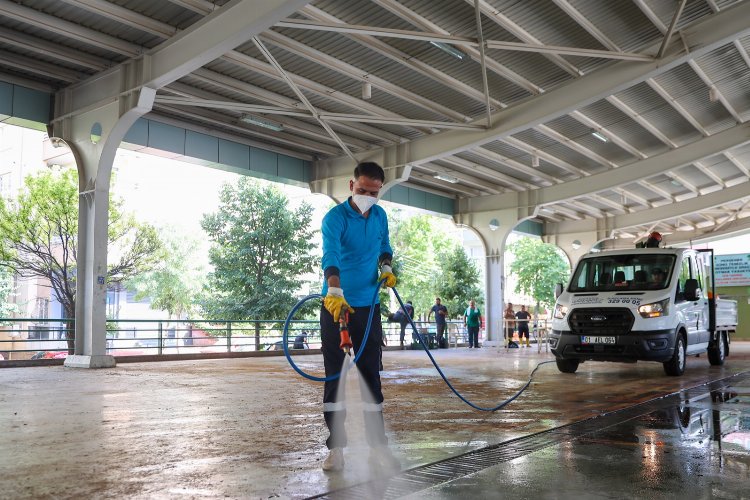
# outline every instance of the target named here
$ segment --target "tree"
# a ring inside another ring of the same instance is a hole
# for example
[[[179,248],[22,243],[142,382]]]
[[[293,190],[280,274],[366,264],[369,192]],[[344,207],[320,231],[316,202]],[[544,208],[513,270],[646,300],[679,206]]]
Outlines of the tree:
[[[14,293],[12,274],[2,267],[0,267],[0,318],[8,318],[14,313],[18,312],[18,307],[16,304],[10,303],[10,298]],[[0,321],[0,325],[4,325],[2,321]]]
[[[295,210],[290,210],[288,198],[276,188],[269,185],[264,187],[247,177],[241,177],[236,186],[224,185],[220,197],[220,207],[216,213],[204,215],[201,225],[212,242],[208,257],[214,269],[208,276],[203,307],[208,317],[232,320],[246,320],[264,318],[284,318],[296,302],[295,294],[303,284],[302,275],[313,272],[317,259],[310,253],[314,247],[314,231],[310,229],[312,207],[305,202]],[[260,349],[260,324],[255,322],[255,350]]]
[[[426,215],[421,215],[402,220],[398,211],[392,211],[389,215],[390,242],[394,252],[394,268],[398,277],[398,291],[404,301],[412,300],[416,312],[427,311],[433,305],[440,273],[439,256],[447,252],[455,243],[442,225],[440,219]],[[444,224],[452,224],[449,220]]]
[[[164,227],[159,230],[159,237],[163,244],[158,264],[151,270],[136,276],[127,282],[126,286],[136,291],[136,300],[151,298],[151,309],[167,311],[170,319],[175,318],[181,319],[192,316],[198,303],[205,279],[205,270],[198,260],[197,251],[200,247],[200,242],[198,238],[180,234],[173,228]]]
[[[74,345],[73,317],[75,317],[78,220],[78,184],[76,171],[72,169],[45,170],[25,178],[25,188],[14,201],[0,199],[0,265],[24,278],[41,278],[43,286],[49,286],[57,300],[61,303],[67,323],[66,328],[69,352],[73,353]],[[150,225],[138,223],[131,214],[121,212],[121,202],[112,196],[110,200],[108,234],[109,260],[106,279],[108,284],[119,283],[154,266],[160,244],[155,229]]]
[[[515,291],[531,297],[535,300],[538,309],[540,304],[550,308],[554,305],[555,300],[554,293],[554,288],[557,283],[567,281],[570,273],[569,265],[554,245],[545,243],[536,238],[522,237],[507,248],[513,254],[514,259],[510,266],[510,272],[518,275],[518,282]]]
[[[441,265],[441,272],[437,284],[437,293],[447,307],[451,317],[462,316],[467,307],[470,300],[475,300],[481,310],[484,304],[482,289],[479,285],[480,274],[474,262],[470,259],[462,246],[457,245],[451,250],[443,254],[440,259]]]

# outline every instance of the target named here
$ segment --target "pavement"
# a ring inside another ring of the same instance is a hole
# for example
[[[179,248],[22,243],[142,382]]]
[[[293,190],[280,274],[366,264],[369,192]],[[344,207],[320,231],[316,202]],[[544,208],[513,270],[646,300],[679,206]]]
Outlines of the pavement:
[[[0,369],[0,428],[5,430],[0,441],[0,498],[355,498],[455,498],[460,497],[501,498],[750,498],[750,342],[734,342],[724,367],[710,367],[706,356],[690,357],[683,377],[667,377],[659,363],[583,363],[576,374],[560,374],[553,363],[540,366],[530,385],[516,400],[496,412],[480,412],[468,406],[449,390],[422,351],[385,351],[382,376],[385,401],[384,417],[392,451],[403,461],[402,473],[386,476],[368,467],[355,370],[347,377],[349,447],[345,450],[346,466],[342,473],[326,474],[319,469],[325,456],[326,431],[321,412],[322,385],[299,377],[282,357],[130,363],[103,370],[80,370],[56,366]],[[494,347],[478,349],[457,348],[431,351],[455,389],[478,406],[492,407],[513,396],[539,362],[553,360],[551,354],[532,347],[512,350]],[[294,357],[301,369],[320,375],[323,363],[320,354]]]

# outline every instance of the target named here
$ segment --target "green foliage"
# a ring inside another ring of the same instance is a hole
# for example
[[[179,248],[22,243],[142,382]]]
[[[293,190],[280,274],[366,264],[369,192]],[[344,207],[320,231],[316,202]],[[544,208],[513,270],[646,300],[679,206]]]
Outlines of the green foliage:
[[[18,306],[10,302],[11,296],[16,292],[13,288],[13,282],[12,275],[7,270],[0,266],[0,318],[9,318],[14,314],[18,312]],[[0,326],[5,323],[0,322]]]
[[[212,242],[208,257],[215,270],[209,274],[205,288],[206,296],[202,304],[205,314],[209,317],[236,320],[284,318],[296,302],[295,295],[303,284],[301,276],[312,271],[318,260],[310,253],[315,246],[314,233],[310,228],[312,209],[307,203],[293,211],[288,208],[289,200],[277,189],[271,186],[264,187],[247,177],[241,177],[236,186],[224,185],[220,197],[220,206],[217,212],[205,215],[201,223]]]
[[[448,309],[450,317],[462,316],[469,304],[469,300],[475,300],[478,307],[483,311],[483,293],[479,283],[480,274],[475,264],[468,256],[462,246],[456,245],[453,249],[442,255],[440,260],[442,272],[437,287],[437,295],[441,297],[441,301]]]
[[[170,318],[183,319],[193,317],[205,280],[205,270],[198,258],[198,251],[200,247],[200,242],[198,238],[178,233],[174,228],[165,227],[159,229],[159,238],[164,244],[158,256],[159,263],[151,270],[141,274],[128,281],[127,288],[131,289],[136,291],[136,299],[141,300],[147,297],[151,299],[151,309],[166,310]]]
[[[507,247],[514,256],[514,260],[510,267],[510,272],[518,276],[518,283],[515,291],[531,297],[538,303],[550,308],[554,305],[554,286],[560,282],[566,282],[570,274],[569,265],[554,245],[545,243],[536,238],[522,237]]]
[[[64,169],[58,171],[44,170],[25,178],[25,188],[14,202],[0,199],[0,261],[5,267],[23,278],[40,278],[48,280],[55,296],[62,305],[66,318],[73,318],[75,313],[78,221],[78,183],[76,170]],[[109,260],[107,274],[108,283],[120,282],[148,269],[154,264],[160,245],[154,227],[136,222],[132,215],[122,212],[120,201],[111,196],[109,215],[108,238]]]
[[[399,210],[389,212],[389,225],[391,245],[394,251],[394,271],[399,280],[397,286],[400,295],[404,301],[412,300],[416,314],[426,314],[434,303],[441,272],[439,256],[445,253],[455,245],[456,241],[452,240],[444,226],[452,223],[426,215],[421,215],[402,220]]]

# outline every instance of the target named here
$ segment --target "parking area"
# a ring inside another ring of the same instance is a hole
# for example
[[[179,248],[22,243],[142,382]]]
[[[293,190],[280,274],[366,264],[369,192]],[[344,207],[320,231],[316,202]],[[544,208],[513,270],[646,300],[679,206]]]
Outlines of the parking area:
[[[299,378],[283,357],[127,363],[116,368],[96,371],[68,369],[58,366],[5,369],[0,372],[0,424],[5,430],[0,457],[0,489],[7,498],[221,497],[242,498],[301,498],[339,490],[373,484],[364,444],[356,375],[348,377],[350,446],[346,451],[347,465],[343,474],[326,475],[319,469],[325,454],[325,428],[321,413],[322,385]],[[748,381],[742,373],[750,370],[750,343],[733,343],[731,356],[723,367],[711,367],[705,357],[690,358],[684,377],[666,377],[660,364],[583,363],[575,375],[560,374],[553,363],[541,366],[528,390],[506,408],[493,413],[476,412],[459,400],[444,384],[422,351],[385,351],[384,360],[385,420],[391,445],[408,473],[439,478],[415,491],[379,489],[379,497],[398,497],[401,493],[446,498],[512,488],[518,498],[531,497],[536,490],[549,494],[581,494],[580,476],[596,478],[595,463],[616,458],[629,472],[610,487],[624,496],[642,497],[649,487],[658,487],[649,497],[668,497],[668,491],[659,489],[658,474],[689,475],[691,469],[679,465],[679,457],[697,457],[706,476],[721,470],[730,485],[740,486],[750,479],[750,410]],[[430,351],[459,391],[480,406],[493,406],[514,394],[538,362],[553,359],[535,349],[460,348]],[[624,424],[604,419],[684,390],[673,405],[682,412],[648,418],[651,413],[665,409],[643,407],[624,422],[664,421],[602,436],[591,431]],[[491,459],[482,467],[451,476],[420,472],[442,460],[447,464],[494,447],[515,452],[505,460]],[[300,368],[318,373],[322,362],[319,354],[298,357]],[[726,388],[726,401],[714,401],[709,395],[712,382]],[[525,441],[540,436],[556,436],[547,446],[522,446]],[[708,428],[713,403],[724,411],[717,427]],[[607,469],[593,492],[601,496],[609,490],[599,483],[615,471]],[[563,466],[571,483],[552,481]],[[589,433],[576,432],[570,425],[589,422]],[[697,447],[702,432],[713,445]],[[708,497],[709,488],[693,496]],[[684,407],[694,408],[686,418]]]

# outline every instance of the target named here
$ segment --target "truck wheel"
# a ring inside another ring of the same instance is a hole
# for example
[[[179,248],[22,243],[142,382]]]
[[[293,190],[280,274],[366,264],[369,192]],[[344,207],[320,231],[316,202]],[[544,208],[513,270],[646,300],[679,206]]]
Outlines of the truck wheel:
[[[663,363],[665,374],[672,376],[679,376],[684,373],[686,362],[686,356],[684,339],[681,333],[678,333],[676,340],[676,344],[672,358],[668,361]]]
[[[709,346],[708,351],[708,356],[710,364],[716,366],[723,365],[725,360],[726,355],[725,332],[719,332],[719,337],[717,341]]]
[[[575,373],[579,365],[580,361],[576,359],[565,359],[557,358],[556,361],[557,366],[560,372],[565,373]]]

